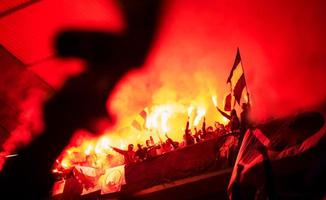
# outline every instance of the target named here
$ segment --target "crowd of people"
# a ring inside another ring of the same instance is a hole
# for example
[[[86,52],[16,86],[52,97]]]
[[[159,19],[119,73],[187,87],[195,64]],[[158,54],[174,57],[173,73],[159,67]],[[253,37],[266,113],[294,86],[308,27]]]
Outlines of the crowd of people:
[[[55,176],[56,180],[58,181],[67,180],[66,194],[73,193],[80,195],[84,187],[86,189],[95,187],[100,176],[104,175],[107,169],[121,164],[130,165],[141,162],[145,162],[170,152],[210,140],[220,138],[217,148],[216,157],[217,165],[223,167],[233,167],[242,140],[245,133],[250,126],[248,116],[249,106],[246,104],[242,104],[242,111],[239,118],[235,109],[231,110],[230,114],[227,113],[218,108],[217,109],[229,122],[225,125],[216,121],[213,126],[206,126],[206,120],[204,116],[201,129],[194,128],[190,129],[189,117],[183,134],[183,140],[179,142],[174,140],[165,133],[165,141],[161,137],[158,142],[154,142],[154,138],[150,136],[148,140],[146,140],[145,145],[139,144],[135,148],[133,144],[129,144],[127,149],[122,149],[111,146],[112,150],[121,155],[120,157],[110,152],[104,157],[105,161],[101,160],[94,152],[86,155],[84,160],[82,155],[76,156],[76,161],[71,167],[67,168],[62,167],[59,163],[56,171]],[[81,160],[77,161],[79,156]]]
[[[112,163],[116,163],[129,165],[133,163],[137,163],[152,159],[163,154],[182,148],[216,138],[221,137],[222,142],[218,148],[217,157],[223,165],[232,166],[235,160],[237,152],[239,148],[244,135],[247,129],[250,127],[248,117],[248,112],[249,106],[246,104],[242,104],[242,111],[239,118],[235,109],[231,110],[230,115],[218,108],[217,109],[223,116],[230,121],[225,125],[216,121],[213,126],[206,126],[206,121],[204,116],[202,125],[200,129],[194,128],[190,128],[189,118],[188,118],[183,136],[183,140],[180,142],[174,140],[165,133],[165,141],[161,137],[156,143],[151,135],[147,141],[146,139],[145,145],[139,144],[135,148],[133,144],[128,145],[127,149],[122,149],[115,147],[111,147],[113,151],[123,156],[116,161],[117,157],[111,153],[107,154],[106,162],[101,162],[107,164],[107,166],[102,166],[98,160],[97,162],[97,156],[94,154],[87,155],[83,162],[78,162],[77,166],[86,166],[103,170],[106,168],[113,167]]]
[[[214,127],[210,126],[206,127],[206,121],[204,117],[201,129],[199,130],[195,127],[192,131],[189,127],[189,118],[188,118],[182,142],[178,142],[173,140],[165,133],[166,139],[164,142],[160,137],[160,143],[155,143],[151,135],[146,142],[146,146],[140,145],[142,144],[137,144],[137,149],[135,149],[133,144],[129,144],[127,150],[123,150],[115,147],[112,147],[113,150],[120,154],[124,156],[124,164],[128,165],[132,163],[141,162],[155,157],[174,150],[198,143],[207,140],[219,137],[226,136],[224,141],[222,145],[220,146],[218,154],[221,159],[225,159],[229,164],[233,163],[235,157],[234,154],[238,149],[241,142],[246,131],[249,127],[248,113],[249,109],[249,105],[243,102],[242,107],[242,111],[239,118],[235,109],[231,110],[230,115],[218,108],[217,109],[223,116],[229,120],[228,124],[224,125],[218,122],[215,122]]]

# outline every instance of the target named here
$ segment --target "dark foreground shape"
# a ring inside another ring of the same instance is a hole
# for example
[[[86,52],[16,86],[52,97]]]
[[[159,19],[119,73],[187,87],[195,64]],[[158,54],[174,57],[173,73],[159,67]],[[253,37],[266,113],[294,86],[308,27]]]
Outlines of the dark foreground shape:
[[[54,182],[51,172],[51,168],[56,158],[68,143],[74,131],[80,128],[84,128],[94,131],[93,125],[96,120],[103,118],[109,121],[111,120],[106,111],[106,101],[108,96],[118,80],[128,71],[134,67],[138,67],[143,64],[147,54],[150,49],[157,23],[157,19],[159,15],[160,1],[144,0],[119,0],[125,19],[127,27],[123,34],[111,34],[88,31],[81,31],[77,30],[60,33],[56,41],[56,45],[59,55],[63,57],[78,57],[87,61],[88,65],[88,69],[83,73],[76,77],[69,79],[60,91],[59,91],[46,103],[44,108],[45,124],[46,127],[43,133],[27,147],[22,149],[18,152],[19,156],[6,163],[3,170],[0,175],[0,188],[1,196],[10,199],[27,199],[36,200],[49,198],[50,190]]]

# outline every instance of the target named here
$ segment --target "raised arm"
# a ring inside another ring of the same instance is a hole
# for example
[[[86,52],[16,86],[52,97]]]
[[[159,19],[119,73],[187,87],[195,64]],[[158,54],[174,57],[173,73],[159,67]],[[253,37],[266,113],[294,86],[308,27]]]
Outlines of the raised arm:
[[[185,133],[187,133],[189,129],[189,124],[190,126],[189,121],[189,117],[188,117],[186,125]]]
[[[122,150],[120,149],[115,147],[111,147],[112,149],[118,153],[123,154],[121,155],[125,155],[127,152],[128,151]]]
[[[226,113],[217,107],[216,107],[219,112],[225,117],[230,120],[231,120],[231,116]]]
[[[206,133],[206,125],[205,118],[204,116],[202,127],[202,132],[205,133]]]

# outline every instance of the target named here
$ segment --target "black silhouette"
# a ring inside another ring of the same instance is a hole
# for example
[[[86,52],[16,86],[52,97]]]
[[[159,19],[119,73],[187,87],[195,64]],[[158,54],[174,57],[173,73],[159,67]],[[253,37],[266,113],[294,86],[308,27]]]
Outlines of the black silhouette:
[[[19,156],[7,162],[3,170],[0,175],[0,180],[1,196],[11,199],[47,199],[54,180],[51,174],[51,168],[56,158],[68,143],[74,131],[80,128],[85,128],[95,132],[93,125],[96,120],[105,118],[111,121],[111,118],[106,111],[106,106],[107,97],[118,80],[129,70],[133,67],[138,67],[142,65],[151,46],[153,40],[159,14],[160,5],[160,1],[156,0],[121,0],[119,2],[125,18],[126,28],[122,34],[114,34],[98,32],[74,30],[69,30],[59,34],[55,43],[58,54],[62,57],[78,57],[87,61],[88,65],[88,69],[79,76],[69,79],[61,90],[56,93],[45,105],[44,110],[45,121],[46,127],[42,135],[35,140],[27,147],[19,151]]]

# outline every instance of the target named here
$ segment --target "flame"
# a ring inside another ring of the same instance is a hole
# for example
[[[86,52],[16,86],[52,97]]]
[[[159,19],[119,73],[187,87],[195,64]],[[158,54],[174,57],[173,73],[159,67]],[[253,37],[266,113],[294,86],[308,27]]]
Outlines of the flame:
[[[146,118],[144,119],[143,130],[134,130],[130,125],[126,128],[116,127],[106,131],[100,136],[96,138],[86,131],[76,132],[71,143],[59,157],[55,163],[54,166],[53,172],[57,172],[63,169],[67,169],[86,162],[86,156],[92,156],[95,160],[92,165],[105,169],[104,167],[111,167],[123,164],[124,159],[123,156],[113,150],[112,147],[115,147],[126,150],[129,144],[141,144],[145,145],[147,140],[149,140],[151,136],[155,143],[165,140],[165,134],[168,134],[174,141],[182,142],[187,119],[188,118],[190,127],[193,126],[197,126],[205,116],[207,124],[212,124],[217,120],[223,124],[228,123],[221,116],[216,114],[215,108],[213,108],[210,99],[211,96],[206,96],[205,101],[201,100],[189,102],[189,104],[173,102],[156,105],[148,106],[146,112]]]
[[[68,159],[65,159],[60,162],[62,163],[60,163],[63,168],[67,169],[71,167],[71,164]]]
[[[155,132],[158,132],[158,137],[162,136],[170,131],[169,122],[169,118],[175,113],[174,109],[175,109],[174,105],[170,104],[166,104],[164,105],[154,106],[151,110],[148,116],[147,115],[146,126],[147,128]]]
[[[190,117],[192,112],[194,108],[192,105],[190,107],[189,105],[188,112],[188,117]]]
[[[206,111],[205,107],[198,107],[197,110],[197,114],[194,120],[194,126],[197,126],[202,118],[205,116]]]
[[[168,126],[168,122],[169,116],[167,112],[163,112],[161,118],[161,129],[163,134],[164,132],[164,134],[168,132],[169,130]]]
[[[125,149],[127,146],[123,140],[121,138],[120,141],[120,147],[121,149]]]
[[[90,155],[93,149],[93,145],[91,144],[89,144],[85,150],[85,152],[84,150],[85,155]]]
[[[217,97],[218,96],[214,95],[210,98],[212,98],[212,101],[215,107],[217,107]]]
[[[222,119],[222,124],[227,124],[229,122],[229,118],[228,120],[227,118],[223,116]]]
[[[97,154],[106,153],[106,152],[111,150],[113,149],[109,146],[110,144],[109,138],[107,136],[103,136],[105,137],[100,138],[96,145],[95,149],[95,153]]]

